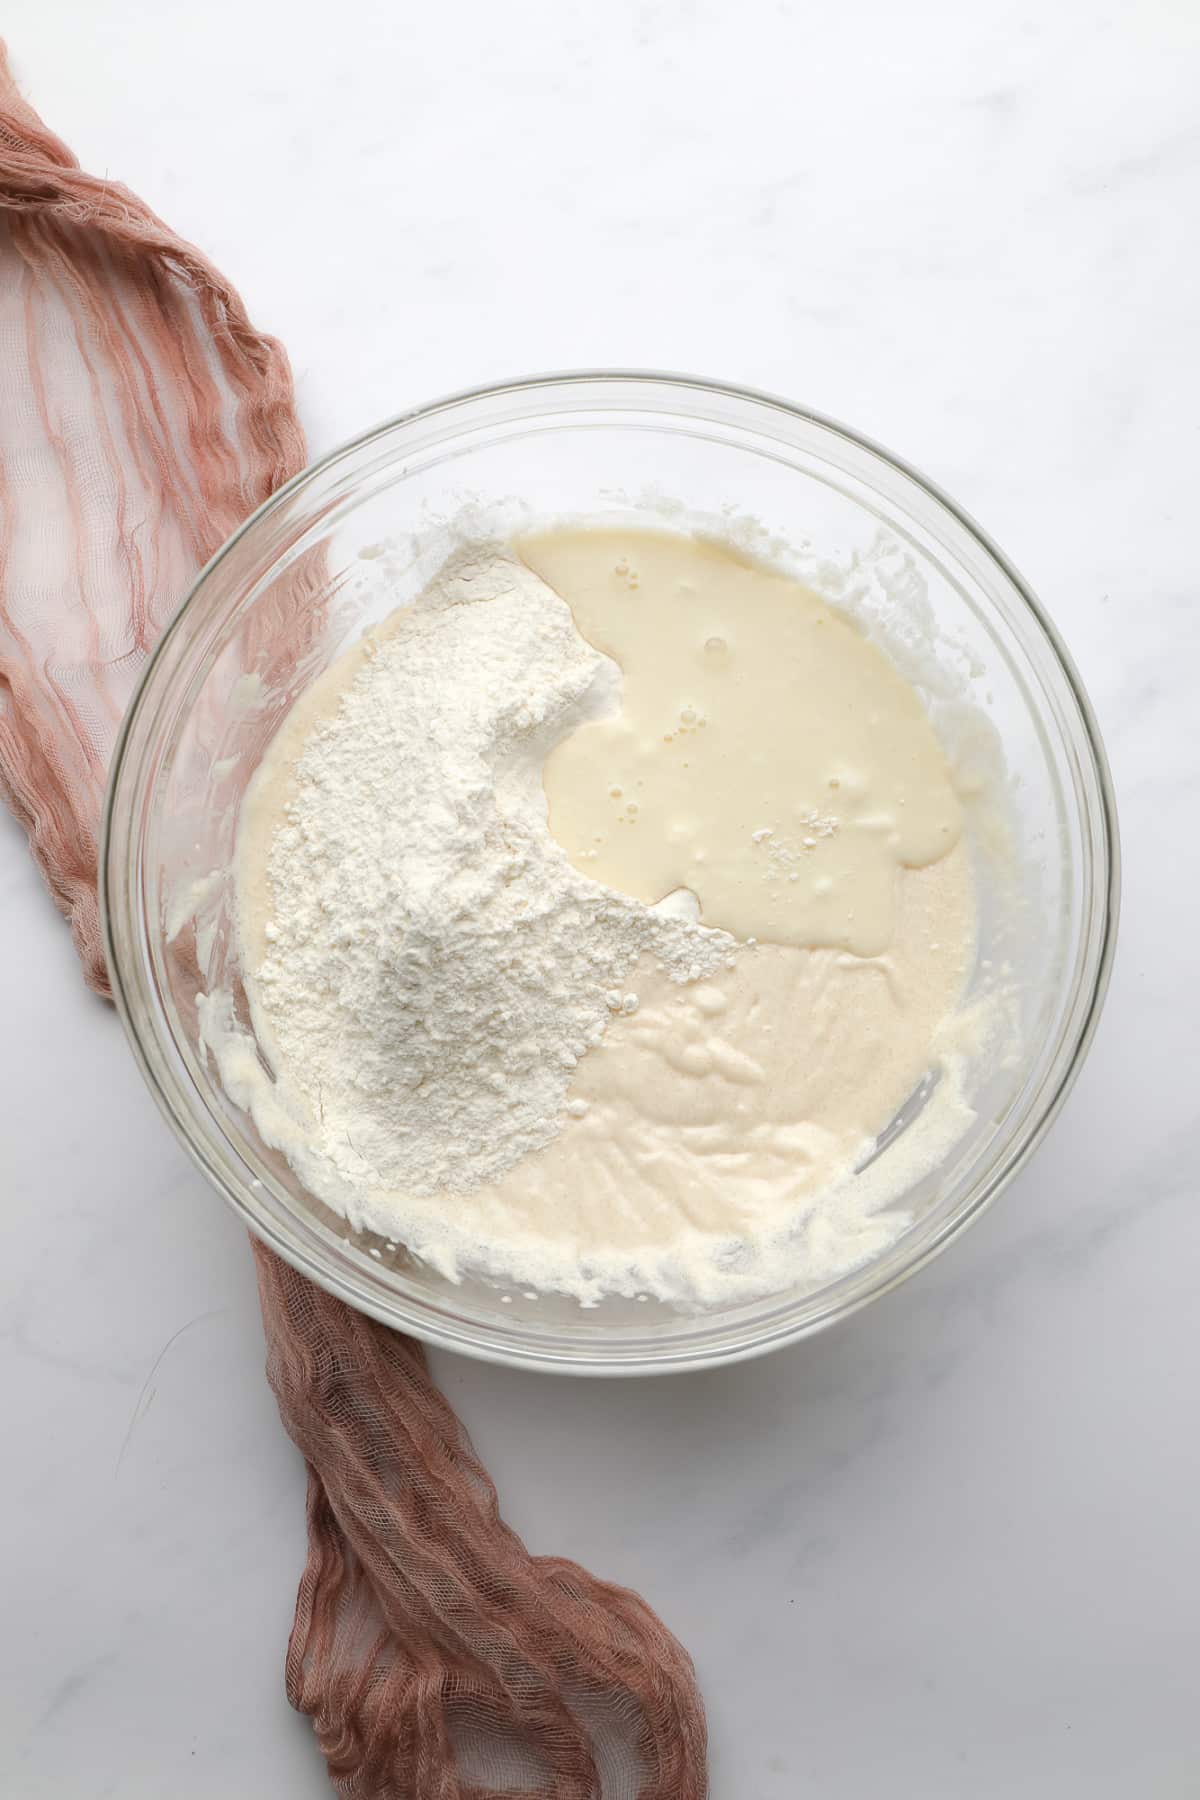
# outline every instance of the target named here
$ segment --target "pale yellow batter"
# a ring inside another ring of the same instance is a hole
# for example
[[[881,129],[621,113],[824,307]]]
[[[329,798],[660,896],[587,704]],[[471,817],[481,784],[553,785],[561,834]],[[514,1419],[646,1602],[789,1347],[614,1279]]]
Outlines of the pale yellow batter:
[[[702,922],[775,944],[840,947],[870,957],[891,944],[898,870],[925,867],[946,855],[960,836],[962,816],[944,755],[914,690],[853,624],[800,584],[713,543],[647,531],[570,530],[528,537],[517,546],[524,561],[568,601],[582,636],[618,662],[623,682],[621,711],[574,732],[549,758],[545,772],[551,828],[583,873],[650,903],[681,886],[698,895]]]
[[[631,1252],[650,1243],[667,1251],[683,1225],[702,1234],[762,1234],[844,1181],[939,1057],[939,1041],[963,991],[974,955],[974,896],[960,808],[945,758],[914,690],[854,625],[801,585],[711,542],[650,531],[571,529],[520,539],[519,556],[568,601],[581,634],[622,669],[621,713],[580,727],[549,756],[544,771],[551,829],[584,874],[651,903],[682,887],[699,899],[701,922],[756,941],[720,978],[684,989],[646,966],[635,981],[637,1012],[618,1016],[575,1074],[563,1135],[469,1200],[486,1228],[497,1231],[517,1211],[535,1235]],[[852,1227],[872,1249],[887,1224],[861,1216]]]

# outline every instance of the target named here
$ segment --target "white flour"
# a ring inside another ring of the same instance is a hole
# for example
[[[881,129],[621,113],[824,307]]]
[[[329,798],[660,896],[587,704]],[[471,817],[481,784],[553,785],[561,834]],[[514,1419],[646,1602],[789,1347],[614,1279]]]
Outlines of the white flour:
[[[259,1039],[276,1068],[271,1137],[285,1145],[301,1126],[309,1179],[336,1191],[352,1222],[376,1218],[370,1191],[465,1191],[494,1178],[559,1133],[573,1070],[616,1012],[635,1010],[627,976],[647,951],[678,982],[723,968],[734,949],[730,937],[614,893],[578,874],[546,828],[541,769],[549,748],[581,721],[615,705],[620,682],[614,665],[583,642],[563,601],[524,566],[489,552],[455,564],[364,653],[352,683],[338,691],[326,718],[275,747],[257,782],[290,793],[267,857],[265,894],[251,879],[242,909],[265,915],[265,955],[250,984]]]

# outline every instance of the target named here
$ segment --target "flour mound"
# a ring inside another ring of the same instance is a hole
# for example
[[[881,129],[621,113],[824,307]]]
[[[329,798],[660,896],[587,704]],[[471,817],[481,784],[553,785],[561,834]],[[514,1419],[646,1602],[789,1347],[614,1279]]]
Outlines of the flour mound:
[[[306,1134],[306,1164],[324,1164],[338,1193],[470,1191],[549,1142],[562,1126],[571,1073],[616,1011],[636,1004],[623,985],[637,959],[648,952],[677,981],[699,980],[725,965],[734,946],[729,936],[615,893],[577,873],[548,831],[540,770],[551,747],[580,724],[619,704],[620,672],[578,635],[568,606],[528,569],[489,551],[457,561],[371,646],[333,713],[314,728],[292,772],[293,788],[269,854],[268,952],[248,984],[259,1039],[277,1070],[276,1099]]]

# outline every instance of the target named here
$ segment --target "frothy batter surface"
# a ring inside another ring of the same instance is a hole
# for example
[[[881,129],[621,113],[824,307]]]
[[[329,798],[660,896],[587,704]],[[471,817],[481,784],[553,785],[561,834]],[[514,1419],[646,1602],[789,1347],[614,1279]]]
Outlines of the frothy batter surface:
[[[662,533],[569,530],[463,559],[323,678],[281,730],[247,797],[237,867],[248,998],[273,1081],[219,995],[205,1000],[206,1026],[228,1089],[327,1204],[455,1275],[466,1268],[592,1301],[611,1291],[700,1305],[834,1278],[873,1256],[904,1227],[903,1212],[882,1210],[921,1170],[912,1144],[885,1153],[866,1180],[853,1172],[924,1075],[941,1064],[942,1137],[961,1099],[944,1053],[974,954],[974,903],[961,812],[943,754],[915,693],[876,646],[814,594],[715,545]]]

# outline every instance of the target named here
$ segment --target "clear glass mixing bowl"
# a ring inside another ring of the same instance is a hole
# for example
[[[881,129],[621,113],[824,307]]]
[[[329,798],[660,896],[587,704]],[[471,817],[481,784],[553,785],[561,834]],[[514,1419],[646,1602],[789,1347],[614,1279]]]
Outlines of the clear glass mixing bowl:
[[[445,1347],[516,1365],[581,1373],[659,1372],[730,1361],[790,1342],[852,1312],[927,1262],[1003,1188],[1043,1135],[1075,1077],[1095,1026],[1112,958],[1118,899],[1117,833],[1112,791],[1091,707],[1061,642],[1030,590],[983,533],[924,478],[845,428],[787,403],[697,379],[617,373],[557,375],[454,396],[378,427],[301,474],[258,510],[207,566],[161,639],[129,712],[115,757],[106,811],[101,880],[106,947],[115,995],[144,1075],[184,1145],[253,1231],[312,1280],[388,1324]],[[357,1235],[306,1191],[222,1086],[198,1035],[196,993],[212,984],[241,988],[228,878],[241,795],[291,701],[364,629],[421,586],[458,532],[485,534],[563,515],[625,521],[709,520],[735,531],[756,520],[752,541],[853,597],[900,643],[937,637],[971,703],[993,723],[1003,747],[1020,844],[1019,895],[982,888],[980,969],[1000,955],[1014,968],[1021,1012],[1019,1054],[976,1071],[976,1122],[942,1164],[903,1198],[915,1220],[877,1260],[813,1292],[798,1285],[760,1301],[698,1315],[615,1299],[589,1311],[558,1295],[528,1296],[469,1278],[457,1286],[376,1239]]]

